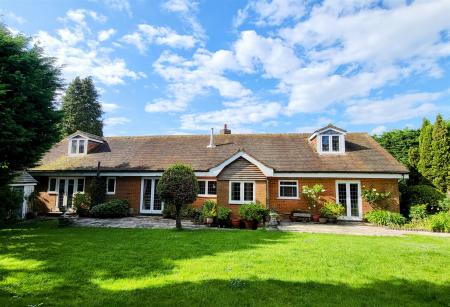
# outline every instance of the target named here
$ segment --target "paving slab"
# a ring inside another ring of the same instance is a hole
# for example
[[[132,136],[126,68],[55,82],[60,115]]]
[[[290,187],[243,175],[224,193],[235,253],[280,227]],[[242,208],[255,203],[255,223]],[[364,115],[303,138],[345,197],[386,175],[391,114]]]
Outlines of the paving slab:
[[[176,227],[176,221],[172,219],[163,218],[159,216],[144,216],[140,217],[130,217],[109,219],[87,218],[73,218],[74,226],[95,227],[101,227],[124,228],[145,228],[168,229],[172,229]],[[182,220],[182,224],[183,228],[188,229],[197,229],[206,228],[206,225],[198,225],[189,220]]]

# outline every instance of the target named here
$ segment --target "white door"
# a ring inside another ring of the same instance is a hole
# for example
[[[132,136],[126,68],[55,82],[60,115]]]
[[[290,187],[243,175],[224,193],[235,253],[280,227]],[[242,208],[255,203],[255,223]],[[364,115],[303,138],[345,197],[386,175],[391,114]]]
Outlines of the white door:
[[[78,188],[77,184],[82,184],[84,192],[84,179],[68,178],[58,178],[57,185],[58,189],[57,190],[57,206],[60,210],[63,209],[67,210],[72,208],[73,195],[77,192]],[[83,180],[82,182],[79,180]]]
[[[344,214],[341,218],[348,220],[362,220],[362,203],[360,185],[360,181],[338,181],[336,184],[336,198],[337,202],[343,205],[345,209]]]
[[[156,192],[156,187],[159,179],[151,178],[153,179],[142,179],[142,186],[141,209],[141,213],[161,214],[164,206],[158,196]]]

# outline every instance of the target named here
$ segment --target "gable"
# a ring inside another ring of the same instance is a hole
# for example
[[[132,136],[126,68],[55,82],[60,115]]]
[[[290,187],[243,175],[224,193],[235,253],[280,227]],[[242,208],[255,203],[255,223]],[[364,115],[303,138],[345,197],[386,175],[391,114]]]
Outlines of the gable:
[[[244,158],[240,157],[225,167],[218,176],[218,180],[264,180],[267,178],[258,167]]]

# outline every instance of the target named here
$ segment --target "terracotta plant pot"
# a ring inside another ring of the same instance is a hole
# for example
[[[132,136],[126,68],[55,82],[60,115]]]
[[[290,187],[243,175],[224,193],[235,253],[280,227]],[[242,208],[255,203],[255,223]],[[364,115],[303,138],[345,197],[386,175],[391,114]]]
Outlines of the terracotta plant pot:
[[[233,228],[240,228],[240,220],[238,219],[233,219],[231,222]]]
[[[319,222],[320,215],[318,214],[312,214],[312,221],[316,223]]]
[[[319,219],[319,223],[322,224],[326,224],[328,222],[328,218],[324,217],[320,217]]]
[[[257,221],[250,221],[246,220],[244,221],[246,228],[247,229],[251,229],[256,230],[258,226],[258,225]]]

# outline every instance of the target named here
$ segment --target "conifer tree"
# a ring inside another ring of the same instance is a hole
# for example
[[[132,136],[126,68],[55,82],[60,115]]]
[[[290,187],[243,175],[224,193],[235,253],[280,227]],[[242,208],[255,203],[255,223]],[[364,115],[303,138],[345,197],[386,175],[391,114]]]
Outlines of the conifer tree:
[[[433,158],[433,153],[431,149],[432,135],[433,127],[429,120],[425,118],[423,121],[422,126],[420,131],[419,142],[419,160],[417,164],[417,168],[420,173],[428,180],[432,180],[431,166]]]
[[[432,135],[431,150],[433,153],[433,157],[431,167],[431,173],[433,178],[433,182],[435,186],[443,192],[447,190],[449,183],[450,157],[450,141],[448,125],[443,119],[440,114],[436,116],[436,121],[433,128]]]
[[[63,136],[69,135],[79,130],[101,136],[103,135],[102,128],[103,130],[102,113],[101,105],[98,101],[98,94],[96,90],[91,77],[88,77],[83,79],[76,77],[69,86],[63,98],[62,108],[63,118],[61,128]]]

